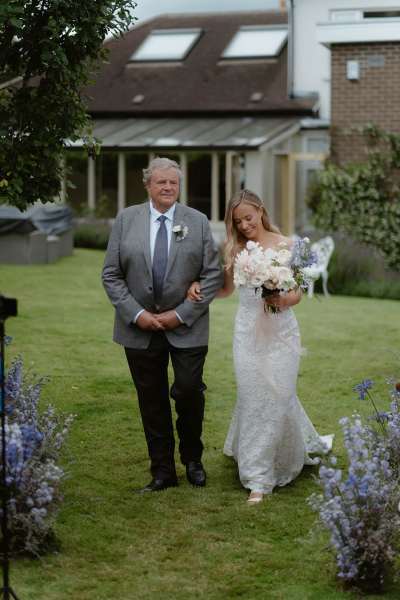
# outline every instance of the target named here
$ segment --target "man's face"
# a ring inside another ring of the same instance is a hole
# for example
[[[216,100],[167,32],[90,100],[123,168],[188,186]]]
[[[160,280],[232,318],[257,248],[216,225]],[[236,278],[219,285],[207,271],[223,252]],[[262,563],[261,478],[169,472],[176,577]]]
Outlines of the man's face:
[[[153,205],[159,212],[164,213],[177,201],[179,194],[179,176],[177,170],[174,168],[170,168],[166,169],[155,169],[149,182],[146,187],[149,195],[153,202]]]

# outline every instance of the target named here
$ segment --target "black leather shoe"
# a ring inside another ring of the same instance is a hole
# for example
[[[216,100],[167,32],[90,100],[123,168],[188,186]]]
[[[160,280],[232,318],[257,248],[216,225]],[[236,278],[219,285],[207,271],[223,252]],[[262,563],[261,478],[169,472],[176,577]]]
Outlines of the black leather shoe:
[[[154,478],[149,484],[142,488],[134,491],[140,494],[144,494],[144,493],[161,491],[171,487],[177,487],[179,482],[175,479],[160,479]]]
[[[188,481],[193,485],[199,487],[204,487],[206,484],[206,473],[201,462],[190,461],[186,465],[186,472]]]

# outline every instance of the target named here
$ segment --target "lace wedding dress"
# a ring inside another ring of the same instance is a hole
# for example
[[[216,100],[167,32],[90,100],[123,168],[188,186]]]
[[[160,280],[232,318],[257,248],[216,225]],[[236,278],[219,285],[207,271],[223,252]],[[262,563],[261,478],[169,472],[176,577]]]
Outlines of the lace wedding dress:
[[[237,386],[237,400],[224,448],[224,454],[234,457],[238,464],[240,480],[245,488],[266,494],[271,493],[275,486],[283,486],[293,480],[301,471],[305,464],[314,464],[319,460],[310,458],[309,453],[325,453],[331,449],[333,436],[319,436],[305,412],[296,395],[296,386],[301,350],[299,329],[292,308],[276,314],[265,313],[261,290],[242,286],[239,290],[239,308],[236,316],[233,349]]]

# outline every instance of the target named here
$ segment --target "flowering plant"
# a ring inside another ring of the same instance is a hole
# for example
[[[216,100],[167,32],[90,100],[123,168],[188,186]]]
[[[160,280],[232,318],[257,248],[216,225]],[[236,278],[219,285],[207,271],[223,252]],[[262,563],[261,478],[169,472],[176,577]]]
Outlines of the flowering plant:
[[[49,404],[43,411],[39,412],[39,399],[44,380],[35,378],[27,379],[23,374],[23,362],[21,358],[16,358],[8,371],[5,384],[6,432],[7,447],[6,462],[6,486],[4,492],[8,501],[8,524],[11,535],[11,549],[16,552],[21,551],[37,554],[52,537],[52,525],[62,499],[60,484],[65,475],[63,470],[57,463],[62,448],[74,417],[71,415],[64,417],[57,415],[55,409]]]
[[[234,283],[237,287],[242,286],[254,287],[255,289],[262,288],[262,298],[272,294],[283,294],[298,288],[306,288],[310,282],[303,269],[309,266],[315,262],[315,258],[309,247],[309,238],[300,238],[295,241],[291,251],[285,242],[280,243],[276,249],[270,248],[264,249],[258,242],[248,241],[245,248],[235,257],[234,272]],[[266,304],[266,310],[273,312],[280,311],[276,307]]]
[[[176,234],[176,241],[181,241],[185,239],[188,234],[189,230],[188,226],[186,225],[183,222],[172,227],[172,232]]]
[[[335,457],[320,467],[318,483],[322,489],[322,494],[313,494],[308,501],[314,509],[319,512],[321,522],[330,531],[330,542],[336,556],[339,577],[348,584],[357,586],[367,591],[378,591],[383,587],[388,567],[392,565],[396,556],[397,532],[400,525],[399,504],[400,428],[400,384],[391,387],[391,410],[386,413],[379,412],[370,391],[374,382],[368,379],[355,387],[360,399],[370,398],[375,412],[373,420],[380,424],[377,430],[371,423],[371,418],[365,424],[357,413],[352,419],[344,418],[340,421],[344,435],[344,443],[349,463],[347,475],[337,467]]]
[[[369,417],[369,428],[374,435],[383,439],[389,453],[389,460],[395,476],[400,484],[400,383],[391,378],[386,381],[389,386],[390,404],[389,410],[381,412],[378,408],[378,404],[373,395],[372,390],[374,383],[371,379],[366,379],[354,387],[354,391],[356,391],[360,400],[368,399],[373,407],[373,415]],[[377,422],[378,430],[373,426],[373,422]]]

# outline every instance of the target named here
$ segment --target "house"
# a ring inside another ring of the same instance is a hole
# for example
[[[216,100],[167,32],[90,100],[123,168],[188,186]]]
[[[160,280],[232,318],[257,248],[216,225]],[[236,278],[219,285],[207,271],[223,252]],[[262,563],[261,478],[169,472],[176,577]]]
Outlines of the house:
[[[398,99],[400,95],[400,0],[298,0],[290,2],[293,12],[293,92],[295,96],[313,92],[319,97],[319,117],[329,124],[331,133],[331,155],[338,164],[362,159],[364,155],[364,145],[358,134],[347,135],[350,128],[373,123],[388,131],[400,132],[400,112]]]
[[[82,149],[83,141],[72,144],[67,156],[67,164],[73,169],[71,178],[75,187],[70,193],[70,203],[77,209],[87,209],[111,217],[127,205],[144,201],[146,197],[141,180],[142,170],[153,155],[165,155],[179,160],[184,174],[181,201],[206,213],[215,229],[221,226],[226,204],[234,191],[244,187],[252,189],[262,197],[273,219],[288,234],[304,229],[308,225],[304,197],[309,174],[326,156],[329,146],[328,123],[319,119],[320,101],[318,93],[306,90],[296,94],[290,88],[291,44],[287,12],[259,12],[165,15],[139,25],[119,39],[106,42],[109,53],[108,62],[101,66],[94,83],[86,92],[89,97],[89,110],[94,120],[94,133],[103,143],[99,159],[87,158]]]

